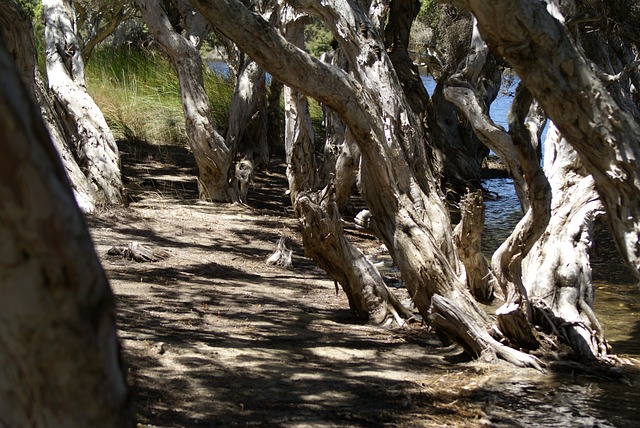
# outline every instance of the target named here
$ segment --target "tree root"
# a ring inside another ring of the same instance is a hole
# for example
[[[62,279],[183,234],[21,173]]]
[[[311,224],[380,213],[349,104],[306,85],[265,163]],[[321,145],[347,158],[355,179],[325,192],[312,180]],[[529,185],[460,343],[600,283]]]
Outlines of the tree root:
[[[156,262],[168,258],[171,254],[169,251],[161,249],[154,249],[136,242],[131,242],[125,247],[118,247],[114,246],[107,251],[108,255],[120,256],[125,259],[134,260],[137,262]]]
[[[286,236],[281,236],[277,242],[275,251],[267,258],[266,263],[268,265],[275,265],[283,267],[289,270],[292,266],[292,250],[288,247],[287,243],[288,239]]]
[[[487,331],[468,315],[461,311],[454,302],[437,294],[432,297],[429,317],[433,326],[440,334],[444,334],[460,345],[474,358],[487,357],[491,359],[498,357],[520,367],[529,367],[544,372],[544,363],[534,356],[509,347],[499,342],[489,335]]]

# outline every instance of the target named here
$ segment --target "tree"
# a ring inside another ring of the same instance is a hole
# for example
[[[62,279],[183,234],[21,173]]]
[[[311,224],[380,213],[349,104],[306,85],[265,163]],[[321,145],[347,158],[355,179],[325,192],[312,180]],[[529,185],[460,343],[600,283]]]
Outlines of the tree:
[[[463,268],[452,245],[450,220],[432,166],[432,160],[426,156],[422,130],[408,104],[376,28],[367,17],[366,13],[355,4],[336,1],[295,1],[294,6],[321,19],[329,28],[344,51],[352,74],[323,63],[291,45],[281,38],[269,24],[253,15],[239,2],[232,0],[214,1],[198,0],[193,3],[216,27],[280,80],[295,89],[310,95],[335,110],[352,132],[362,154],[361,184],[363,197],[372,213],[372,227],[388,246],[419,311],[428,319],[432,302],[431,321],[440,332],[459,341],[474,355],[497,353],[519,364],[539,365],[536,359],[504,346],[488,335],[486,328],[489,321],[484,313],[475,303],[466,287]],[[474,334],[469,334],[469,325],[474,327]],[[374,17],[383,21],[383,15]],[[464,320],[456,315],[465,314]]]
[[[288,179],[291,199],[295,214],[301,221],[305,252],[338,283],[340,283],[348,298],[350,307],[358,318],[373,323],[382,323],[391,317],[399,324],[404,324],[403,318],[408,318],[412,315],[400,302],[386,286],[382,277],[376,268],[345,236],[335,194],[337,176],[328,183],[320,183],[316,168],[314,134],[308,109],[307,96],[292,88],[285,86],[285,143]],[[280,11],[281,26],[286,39],[298,47],[304,47],[304,29],[308,18],[288,7]]]
[[[547,10],[540,4],[511,1],[498,2],[489,6],[472,1],[455,3],[469,8],[478,17],[480,33],[494,51],[509,61],[524,83],[563,134],[551,132],[546,147],[547,158],[546,167],[553,191],[552,220],[547,227],[540,220],[535,228],[541,239],[533,246],[534,236],[529,235],[526,246],[494,257],[494,265],[502,259],[516,269],[509,269],[519,277],[521,267],[529,274],[512,295],[520,294],[512,303],[527,301],[526,313],[530,324],[538,325],[570,345],[577,354],[586,357],[606,358],[608,350],[600,324],[592,311],[593,297],[588,251],[592,243],[592,228],[604,205],[620,250],[637,274],[638,247],[637,200],[639,196],[637,156],[640,149],[638,111],[630,88],[637,83],[632,77],[637,66],[630,54],[635,44],[603,30],[598,34],[582,35],[576,23],[563,24],[565,20],[556,2],[550,1]],[[537,346],[526,323],[501,325],[503,331],[514,340]],[[527,183],[531,207],[546,210],[547,191],[539,187],[537,192]],[[528,160],[520,156],[520,165],[525,171],[525,179],[544,176],[534,167],[538,160],[533,156]],[[526,131],[519,120],[512,123],[519,127],[518,140],[536,133]],[[534,231],[534,218],[542,219],[546,214],[530,216],[529,227],[521,230]],[[508,304],[499,315],[512,315],[518,311]],[[522,118],[532,112],[525,103],[517,116]],[[569,148],[562,146],[568,142],[574,147],[580,159]],[[509,16],[507,20],[496,22],[495,16]],[[564,6],[577,13],[571,1]],[[532,253],[525,261],[521,256],[531,249]],[[581,51],[591,55],[591,64]],[[598,199],[591,186],[598,190]],[[541,236],[541,227],[547,228]],[[509,254],[518,255],[518,261]],[[533,164],[534,170],[526,172]]]
[[[640,156],[640,125],[634,115],[616,101],[603,82],[592,69],[567,34],[565,27],[548,13],[544,4],[517,0],[504,0],[488,3],[472,0],[450,2],[472,11],[478,20],[481,35],[493,50],[508,61],[570,144],[574,147],[585,167],[594,178],[596,188],[607,210],[607,217],[620,252],[634,272],[640,277],[640,164],[636,161]]]
[[[134,18],[136,10],[132,1],[128,0],[83,0],[81,1],[75,1],[74,4],[77,14],[77,20],[78,36],[81,40],[82,50],[82,58],[85,64],[87,64],[91,55],[96,47],[110,36],[122,22]]]
[[[0,196],[3,202],[0,206],[0,291],[3,297],[0,306],[1,327],[0,336],[0,424],[4,426],[54,426],[77,427],[97,426],[118,427],[135,426],[116,335],[114,299],[94,249],[84,220],[75,202],[63,168],[33,101],[32,95],[23,85],[15,67],[0,38]]]
[[[75,15],[72,3],[67,0],[43,0],[43,14],[45,21],[46,68],[50,93],[54,101],[55,108],[60,116],[65,133],[71,139],[67,143],[87,178],[95,196],[95,205],[106,204],[117,204],[122,202],[122,182],[120,173],[119,156],[117,145],[101,111],[87,92],[85,87],[84,64],[81,54],[81,47],[76,36]]]
[[[239,194],[230,183],[230,171],[232,160],[232,153],[219,132],[212,118],[209,99],[204,89],[202,60],[193,43],[174,30],[168,18],[164,7],[159,0],[135,0],[138,7],[154,38],[169,57],[177,71],[179,80],[188,141],[198,166],[198,183],[200,199],[226,202],[239,200]]]

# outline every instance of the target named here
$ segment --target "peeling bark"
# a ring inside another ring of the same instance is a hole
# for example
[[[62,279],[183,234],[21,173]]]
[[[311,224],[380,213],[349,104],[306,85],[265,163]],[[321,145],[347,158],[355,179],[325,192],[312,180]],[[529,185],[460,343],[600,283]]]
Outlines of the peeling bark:
[[[73,189],[76,201],[82,211],[89,214],[96,209],[96,194],[89,181],[80,168],[74,156],[74,152],[67,144],[73,139],[66,134],[66,129],[54,105],[55,104],[36,69],[36,55],[35,44],[31,22],[28,17],[24,16],[18,4],[13,1],[0,2],[0,26],[9,51],[17,65],[21,76],[31,95],[37,102],[53,143],[63,161],[64,167]]]
[[[317,190],[319,184],[315,166],[315,150],[313,140],[314,136],[309,114],[306,96],[285,86],[285,144],[287,155],[287,173],[294,212],[301,222],[304,242],[305,253],[309,256],[337,282],[341,285],[347,296],[350,307],[359,318],[378,325],[391,317],[401,326],[411,314],[388,289],[376,267],[346,238],[342,226],[342,220],[334,200],[333,184],[329,184],[322,191]],[[292,10],[286,9],[284,15],[286,38],[299,46],[303,45],[304,20],[298,20]]]
[[[418,310],[427,319],[433,295],[442,294],[469,316],[480,329],[485,329],[489,320],[483,310],[476,304],[462,281],[464,270],[452,242],[450,219],[432,167],[432,159],[427,159],[421,127],[417,125],[376,30],[363,12],[352,3],[332,1],[299,0],[291,4],[317,16],[330,26],[336,39],[345,52],[353,75],[321,62],[287,43],[265,21],[258,19],[236,0],[194,0],[194,4],[222,32],[232,39],[279,80],[312,96],[336,111],[352,132],[362,154],[362,194],[373,215],[371,225],[389,248]],[[495,356],[498,346],[492,342],[491,347]],[[529,364],[529,359],[521,359],[522,363]],[[440,333],[447,335],[445,325]]]
[[[482,191],[469,191],[462,199],[460,203],[461,218],[453,233],[453,237],[461,259],[465,267],[467,278],[467,283],[473,295],[479,302],[488,303],[492,301],[494,296],[494,289],[498,284],[482,252],[482,234],[484,226],[484,209]]]
[[[81,56],[81,50],[75,34],[75,16],[71,2],[67,0],[42,0],[45,23],[46,64],[50,92],[55,100],[55,106],[66,127],[65,131],[72,139],[71,146],[81,168],[88,179],[96,195],[96,204],[117,204],[122,202],[122,194],[123,188],[121,180],[118,147],[102,113],[85,89],[84,63]]]
[[[535,323],[548,332],[556,335],[558,339],[570,345],[576,354],[583,358],[607,358],[608,348],[602,328],[593,311],[595,292],[591,278],[591,268],[589,262],[589,252],[593,244],[594,223],[604,212],[604,207],[595,189],[593,178],[586,173],[576,153],[562,137],[556,127],[551,124],[545,143],[545,169],[552,187],[552,216],[545,233],[532,249],[524,264],[525,285],[534,310]]]
[[[545,4],[520,0],[505,0],[490,2],[470,0],[450,2],[470,9],[479,20],[481,34],[491,48],[509,62],[571,145],[575,148],[585,167],[594,177],[596,188],[607,210],[609,224],[621,253],[636,275],[640,279],[640,161],[640,125],[633,116],[618,106],[604,84],[600,80],[568,36],[562,23],[554,18],[547,12]]]

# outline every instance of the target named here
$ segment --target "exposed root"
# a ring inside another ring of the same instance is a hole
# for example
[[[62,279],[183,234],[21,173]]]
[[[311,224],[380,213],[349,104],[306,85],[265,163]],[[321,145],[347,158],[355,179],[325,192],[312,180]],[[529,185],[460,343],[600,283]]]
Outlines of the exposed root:
[[[268,265],[274,265],[283,267],[289,269],[292,267],[292,251],[287,244],[288,238],[282,235],[277,242],[275,252],[267,258],[266,263]]]
[[[118,247],[114,246],[107,251],[107,255],[112,255],[139,262],[156,262],[167,258],[172,254],[168,251],[163,249],[155,249],[145,245],[135,242],[131,242],[124,247]]]
[[[432,297],[430,312],[430,319],[434,327],[441,333],[449,337],[464,348],[474,358],[482,357],[491,359],[495,357],[499,357],[519,367],[531,367],[544,373],[544,363],[534,356],[509,347],[499,342],[489,335],[487,331],[468,315],[461,311],[454,302],[437,294]]]

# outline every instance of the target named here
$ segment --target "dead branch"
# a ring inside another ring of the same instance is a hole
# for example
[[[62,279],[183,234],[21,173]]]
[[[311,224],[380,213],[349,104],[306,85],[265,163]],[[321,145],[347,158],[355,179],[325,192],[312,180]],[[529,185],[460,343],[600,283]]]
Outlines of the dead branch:
[[[132,260],[139,262],[156,262],[168,258],[171,254],[169,251],[157,248],[155,249],[145,245],[135,242],[130,242],[127,246],[119,247],[114,246],[107,251],[107,255],[119,256],[125,259]]]

